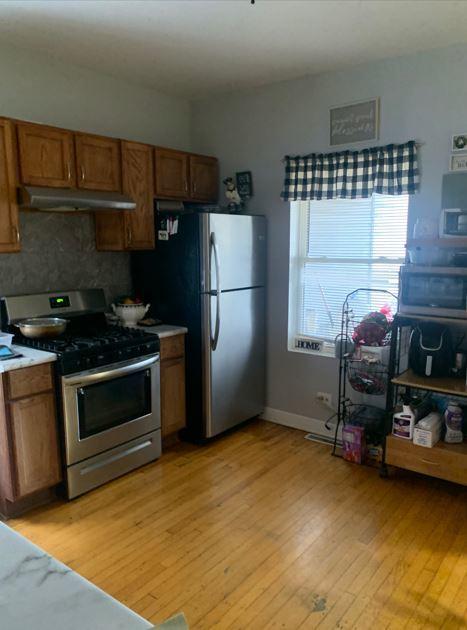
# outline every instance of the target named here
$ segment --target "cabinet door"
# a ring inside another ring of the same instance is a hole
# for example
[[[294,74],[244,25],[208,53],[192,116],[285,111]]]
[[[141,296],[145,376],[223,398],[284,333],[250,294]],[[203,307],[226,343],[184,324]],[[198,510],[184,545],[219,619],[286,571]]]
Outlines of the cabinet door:
[[[108,191],[121,192],[121,171],[120,148],[120,141],[115,139],[85,134],[76,134],[75,139],[76,151],[77,179],[78,187],[84,189]]]
[[[186,423],[185,378],[185,361],[183,357],[182,358],[166,360],[161,362],[161,427],[162,437],[172,434],[185,427]]]
[[[125,213],[121,211],[95,211],[94,213],[96,240],[96,248],[100,251],[126,251],[126,238]]]
[[[218,160],[212,157],[190,156],[190,170],[191,196],[193,200],[216,202],[218,198]]]
[[[163,149],[155,148],[155,189],[156,197],[174,199],[187,199],[189,196],[188,179],[188,154],[178,151],[167,149]]]
[[[55,411],[55,398],[53,392],[48,392],[11,402],[10,403],[10,414],[14,465],[16,470],[16,490],[18,498],[55,485],[61,481],[61,472]]]
[[[122,142],[122,151],[123,191],[136,202],[136,210],[125,212],[126,232],[126,243],[127,249],[153,249],[155,245],[154,200],[153,165],[153,148],[147,145],[131,142]]]
[[[96,237],[96,246],[99,251],[118,251],[144,249],[153,249],[155,245],[154,202],[153,163],[153,149],[148,145],[122,141],[122,170],[123,192],[132,198],[137,204],[134,211],[122,212],[112,212],[104,211],[95,213]]]
[[[18,208],[16,198],[17,174],[14,129],[11,121],[0,119],[0,252],[15,252],[20,250]]]
[[[74,187],[76,183],[74,164],[73,137],[72,132],[29,123],[17,123],[17,129],[19,148],[20,175],[22,183],[37,186],[60,187]]]

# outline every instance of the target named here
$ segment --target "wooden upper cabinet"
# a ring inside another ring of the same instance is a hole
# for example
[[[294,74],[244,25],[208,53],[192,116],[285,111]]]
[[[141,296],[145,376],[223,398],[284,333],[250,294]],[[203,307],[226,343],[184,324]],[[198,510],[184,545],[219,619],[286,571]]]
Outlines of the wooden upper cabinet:
[[[136,202],[136,209],[125,213],[127,248],[132,249],[154,249],[155,240],[154,205],[153,149],[149,145],[123,141],[122,149],[123,192]]]
[[[17,123],[17,130],[19,149],[20,179],[22,183],[37,186],[60,187],[74,187],[76,183],[74,163],[73,132],[49,127],[43,125],[28,123]]]
[[[155,148],[155,194],[158,198],[181,199],[187,199],[189,196],[188,173],[189,161],[189,155],[183,152],[169,149]]]
[[[104,210],[94,212],[95,229],[96,239],[96,248],[100,251],[126,251],[125,213],[122,211],[112,211]]]
[[[115,139],[92,135],[84,134],[76,134],[75,139],[77,174],[77,184],[79,188],[93,190],[121,192],[121,174],[120,141]]]
[[[124,212],[98,212],[95,217],[96,229],[96,245],[99,250],[106,251],[114,251],[148,249],[153,249],[155,245],[155,232],[153,194],[154,189],[153,176],[153,149],[149,145],[132,142],[122,141],[122,170],[123,192],[136,202],[136,210]]]
[[[16,194],[17,180],[17,169],[14,128],[12,123],[8,120],[0,119],[0,252],[6,253],[11,252],[16,252],[20,250],[19,227],[19,220]]]
[[[191,198],[194,200],[216,202],[218,198],[218,162],[217,158],[192,155],[190,157],[190,168]]]

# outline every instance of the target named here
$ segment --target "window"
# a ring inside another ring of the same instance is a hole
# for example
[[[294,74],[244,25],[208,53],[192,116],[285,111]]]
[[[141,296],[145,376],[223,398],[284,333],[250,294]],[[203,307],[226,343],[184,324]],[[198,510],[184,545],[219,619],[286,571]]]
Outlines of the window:
[[[404,263],[408,207],[408,195],[394,196],[376,194],[367,199],[345,199],[291,202],[290,290],[289,295],[289,350],[333,354],[334,340],[340,329],[342,304],[347,294],[358,288],[372,288],[385,289],[397,296],[399,266]],[[358,306],[367,312],[378,309],[388,302],[387,296],[375,294],[366,294],[367,304]]]

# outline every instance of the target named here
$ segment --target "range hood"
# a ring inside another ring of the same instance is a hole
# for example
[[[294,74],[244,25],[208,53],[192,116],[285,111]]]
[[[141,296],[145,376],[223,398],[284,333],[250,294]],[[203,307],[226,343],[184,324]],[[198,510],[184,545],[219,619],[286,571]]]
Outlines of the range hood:
[[[95,191],[85,191],[81,190],[26,186],[19,190],[19,204],[21,208],[35,209],[45,211],[67,212],[91,210],[114,210],[123,211],[134,210],[136,206],[135,202],[129,197],[120,193]]]

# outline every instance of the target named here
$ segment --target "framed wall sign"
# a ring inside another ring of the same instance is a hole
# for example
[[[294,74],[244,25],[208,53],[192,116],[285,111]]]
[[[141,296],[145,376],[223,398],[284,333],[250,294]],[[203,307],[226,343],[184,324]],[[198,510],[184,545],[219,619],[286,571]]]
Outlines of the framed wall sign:
[[[467,171],[467,154],[462,155],[452,155],[450,158],[450,171]]]
[[[452,136],[452,143],[451,148],[452,152],[456,152],[467,151],[467,132],[463,132],[465,133],[457,134]]]
[[[330,145],[334,146],[367,141],[377,140],[379,135],[379,97],[367,100],[330,108]]]
[[[252,177],[251,171],[246,171],[242,172],[236,172],[236,180],[237,190],[240,196],[243,199],[251,198],[253,194]]]

